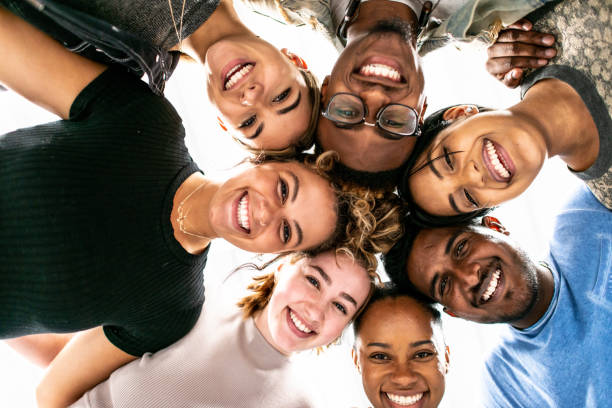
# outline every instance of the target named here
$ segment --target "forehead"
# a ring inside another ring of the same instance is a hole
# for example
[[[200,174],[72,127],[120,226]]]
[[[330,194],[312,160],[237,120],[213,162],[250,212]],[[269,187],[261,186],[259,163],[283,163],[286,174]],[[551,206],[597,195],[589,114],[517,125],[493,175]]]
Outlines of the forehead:
[[[381,299],[368,308],[362,320],[358,335],[361,340],[366,342],[375,340],[388,342],[399,341],[409,343],[422,340],[428,340],[433,338],[434,332],[432,328],[434,324],[432,315],[419,303],[415,300],[407,296],[399,296],[401,297]]]

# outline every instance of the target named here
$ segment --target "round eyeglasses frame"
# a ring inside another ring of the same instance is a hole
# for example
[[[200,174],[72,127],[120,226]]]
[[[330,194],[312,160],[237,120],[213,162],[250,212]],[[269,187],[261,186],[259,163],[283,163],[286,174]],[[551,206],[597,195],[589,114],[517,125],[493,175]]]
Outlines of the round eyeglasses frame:
[[[420,137],[421,131],[419,124],[419,115],[414,108],[403,104],[395,103],[388,104],[380,108],[377,113],[375,123],[371,123],[366,121],[368,110],[366,103],[358,95],[346,92],[340,92],[332,95],[327,105],[321,112],[322,116],[343,128],[351,128],[362,124],[371,127],[378,127],[382,132],[381,136],[393,140],[399,140],[405,137]],[[383,127],[381,120],[382,116],[387,109],[394,106],[397,106],[408,109],[414,116],[415,127],[413,131],[409,133],[400,133],[389,130]],[[332,104],[333,100],[340,95],[348,95],[361,102],[363,114],[361,119],[358,121],[346,122],[332,116],[329,112],[329,108]]]

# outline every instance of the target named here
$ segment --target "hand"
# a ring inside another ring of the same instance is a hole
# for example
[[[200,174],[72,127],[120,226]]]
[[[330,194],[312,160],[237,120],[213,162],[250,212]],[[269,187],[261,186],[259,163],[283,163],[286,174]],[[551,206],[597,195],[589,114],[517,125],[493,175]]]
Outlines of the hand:
[[[497,41],[487,49],[488,57],[486,64],[487,71],[509,87],[514,88],[521,83],[524,73],[524,68],[537,68],[546,65],[556,54],[556,50],[553,46],[556,38],[549,34],[531,31],[533,24],[525,19],[521,19],[500,32]]]

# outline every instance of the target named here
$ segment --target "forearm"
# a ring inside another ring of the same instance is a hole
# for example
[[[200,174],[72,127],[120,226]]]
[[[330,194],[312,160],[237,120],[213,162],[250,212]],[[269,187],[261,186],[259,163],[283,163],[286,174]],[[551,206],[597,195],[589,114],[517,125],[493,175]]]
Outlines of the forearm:
[[[82,89],[106,68],[102,65],[91,61],[72,53],[48,36],[27,23],[0,6],[0,54],[2,61],[0,65],[0,82],[34,103],[64,118],[68,118],[71,104]]]
[[[47,334],[39,334],[20,337],[6,340],[5,343],[33,363],[43,368],[47,367],[76,333],[56,334],[51,332]]]

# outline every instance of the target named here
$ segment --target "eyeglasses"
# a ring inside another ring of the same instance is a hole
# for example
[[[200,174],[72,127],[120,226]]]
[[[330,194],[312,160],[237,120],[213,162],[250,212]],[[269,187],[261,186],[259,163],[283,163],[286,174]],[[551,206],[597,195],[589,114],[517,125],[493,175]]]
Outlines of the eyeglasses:
[[[366,122],[366,117],[368,113],[367,107],[363,100],[357,95],[349,93],[338,93],[332,96],[327,106],[322,112],[323,116],[334,123],[337,127],[344,128],[350,128],[362,124],[373,127],[375,126],[383,130],[382,136],[388,139],[398,140],[404,137],[411,136],[416,137],[420,136],[421,131],[418,124],[419,116],[415,110],[411,107],[406,105],[394,103],[386,105],[379,110],[377,114],[375,123]]]

